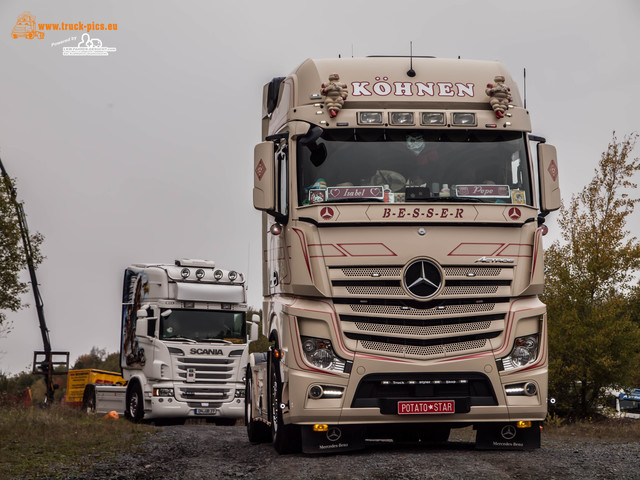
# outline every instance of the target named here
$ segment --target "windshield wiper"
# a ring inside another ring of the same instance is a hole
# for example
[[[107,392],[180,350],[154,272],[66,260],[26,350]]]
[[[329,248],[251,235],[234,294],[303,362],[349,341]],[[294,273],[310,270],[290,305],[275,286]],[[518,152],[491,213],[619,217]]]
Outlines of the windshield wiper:
[[[199,338],[196,340],[202,342],[221,343],[229,344],[233,342],[231,342],[227,340],[211,337],[208,337],[206,338]]]
[[[412,198],[411,203],[422,202],[440,202],[463,203],[486,203],[482,199],[473,197],[425,197],[427,198],[413,199]]]
[[[353,197],[346,197],[344,198],[340,198],[333,201],[329,200],[321,203],[356,203],[377,202],[384,202],[384,199],[380,198]]]
[[[172,335],[170,336],[164,337],[163,340],[181,341],[185,341],[191,343],[196,343],[196,341],[192,339],[188,338],[178,335]]]

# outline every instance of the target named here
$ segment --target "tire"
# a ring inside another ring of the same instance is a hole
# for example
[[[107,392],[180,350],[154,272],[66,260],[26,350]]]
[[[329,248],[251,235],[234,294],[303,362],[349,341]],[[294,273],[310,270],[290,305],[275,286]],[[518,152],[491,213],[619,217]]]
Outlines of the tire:
[[[271,427],[272,441],[275,449],[279,454],[298,453],[301,449],[301,436],[299,426],[291,424],[285,425],[283,420],[282,403],[282,383],[280,379],[279,366],[279,361],[272,356],[270,364],[270,407]]]
[[[140,383],[136,381],[129,383],[126,394],[125,417],[135,423],[141,422],[144,416],[144,401],[142,389]]]
[[[271,438],[271,432],[268,426],[264,422],[253,420],[252,414],[253,398],[253,381],[250,366],[247,366],[246,372],[245,407],[245,422],[249,441],[254,444],[270,442]]]
[[[92,383],[86,386],[83,394],[82,409],[84,411],[88,414],[96,414],[96,394],[95,387]]]

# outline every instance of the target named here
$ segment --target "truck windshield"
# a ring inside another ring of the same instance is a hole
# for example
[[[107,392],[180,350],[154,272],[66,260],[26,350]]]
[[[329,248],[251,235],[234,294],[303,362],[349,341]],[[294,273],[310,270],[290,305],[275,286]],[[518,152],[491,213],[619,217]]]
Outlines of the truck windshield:
[[[168,310],[163,309],[160,318],[160,339],[187,339],[205,342],[226,341],[234,343],[244,343],[246,339],[245,312],[218,311],[212,310],[171,309],[167,316]]]
[[[337,129],[324,131],[321,137],[310,144],[298,144],[297,155],[298,204],[302,206],[327,202],[410,202],[414,201],[433,202],[438,201],[504,203],[533,205],[531,179],[524,133],[518,132],[443,130]]]

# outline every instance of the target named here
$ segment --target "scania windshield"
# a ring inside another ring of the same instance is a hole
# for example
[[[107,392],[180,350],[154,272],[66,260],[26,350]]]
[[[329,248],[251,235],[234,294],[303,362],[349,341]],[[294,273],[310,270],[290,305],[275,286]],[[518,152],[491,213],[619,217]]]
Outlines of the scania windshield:
[[[245,319],[245,312],[237,312],[209,310],[163,309],[160,318],[160,339],[167,340],[192,340],[202,342],[221,342],[242,343],[246,340]]]
[[[476,131],[458,130],[336,129],[325,130],[319,138],[312,142],[298,141],[297,157],[298,204],[302,206],[330,202],[477,202],[533,205],[530,173],[524,134],[520,132]]]

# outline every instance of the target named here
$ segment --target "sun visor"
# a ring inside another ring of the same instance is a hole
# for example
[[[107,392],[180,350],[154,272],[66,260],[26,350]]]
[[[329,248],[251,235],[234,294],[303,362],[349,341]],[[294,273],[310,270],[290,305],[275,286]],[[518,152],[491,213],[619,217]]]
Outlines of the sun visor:
[[[177,300],[190,301],[222,302],[225,303],[242,303],[245,301],[244,294],[244,285],[221,285],[211,284],[189,283],[177,283]]]

